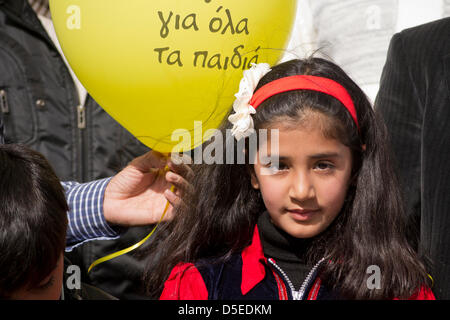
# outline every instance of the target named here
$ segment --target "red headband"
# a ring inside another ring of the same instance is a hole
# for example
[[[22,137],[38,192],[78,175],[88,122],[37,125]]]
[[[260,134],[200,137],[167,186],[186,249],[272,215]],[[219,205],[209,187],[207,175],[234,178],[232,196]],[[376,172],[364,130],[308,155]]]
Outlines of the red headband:
[[[249,103],[255,109],[265,100],[277,94],[289,91],[298,90],[312,90],[321,92],[332,96],[340,101],[350,113],[359,131],[359,125],[357,119],[355,106],[350,96],[345,88],[338,83],[330,79],[326,78],[308,75],[296,75],[277,79],[263,86],[254,93]]]

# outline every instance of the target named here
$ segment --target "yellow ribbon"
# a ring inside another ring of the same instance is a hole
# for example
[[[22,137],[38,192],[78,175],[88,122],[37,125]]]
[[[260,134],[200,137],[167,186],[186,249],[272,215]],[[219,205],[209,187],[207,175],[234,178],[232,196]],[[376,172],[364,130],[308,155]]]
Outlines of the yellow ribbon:
[[[156,225],[148,235],[143,239],[137,243],[129,247],[119,251],[113,253],[98,259],[93,262],[88,269],[88,274],[91,270],[91,269],[100,264],[109,260],[113,259],[117,257],[125,254],[137,248],[147,241],[151,236],[154,232],[163,219],[169,207],[169,202],[167,201],[165,208],[161,217]],[[172,185],[170,190],[173,192],[175,187]],[[168,169],[167,165],[164,171],[164,173]]]
[[[431,279],[432,283],[431,284],[431,288],[433,288],[434,284],[434,280],[432,276],[429,274],[427,274],[430,279]]]

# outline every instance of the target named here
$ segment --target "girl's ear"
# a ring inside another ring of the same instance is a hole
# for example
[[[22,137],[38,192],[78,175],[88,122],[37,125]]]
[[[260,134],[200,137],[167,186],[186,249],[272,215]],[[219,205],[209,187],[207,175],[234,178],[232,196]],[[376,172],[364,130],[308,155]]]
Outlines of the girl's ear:
[[[251,184],[254,189],[259,189],[259,183],[254,170],[255,170],[253,167],[253,171],[252,169],[250,174],[251,178]]]
[[[252,187],[255,189],[259,189],[259,184],[255,171],[255,165],[253,164],[247,167],[250,174],[251,182]],[[247,160],[248,158],[248,152],[247,148],[244,148],[244,152],[246,157]],[[250,161],[249,162],[250,164]]]

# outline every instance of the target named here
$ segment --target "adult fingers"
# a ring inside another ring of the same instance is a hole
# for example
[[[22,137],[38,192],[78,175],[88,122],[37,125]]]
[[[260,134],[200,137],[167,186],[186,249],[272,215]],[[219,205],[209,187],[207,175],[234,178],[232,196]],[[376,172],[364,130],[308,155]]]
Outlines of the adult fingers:
[[[193,170],[192,169],[188,164],[182,163],[177,164],[171,160],[169,160],[167,164],[170,170],[180,175],[187,180],[191,180],[193,178],[194,174]]]
[[[167,182],[171,183],[175,186],[177,190],[181,191],[181,193],[188,192],[192,192],[193,188],[191,184],[184,178],[180,175],[171,171],[168,171],[165,176]]]
[[[145,173],[150,171],[153,169],[159,169],[163,168],[167,165],[168,159],[167,157],[166,157],[162,154],[156,151],[152,150],[134,159],[130,162],[130,165],[134,166],[136,168],[140,171]]]

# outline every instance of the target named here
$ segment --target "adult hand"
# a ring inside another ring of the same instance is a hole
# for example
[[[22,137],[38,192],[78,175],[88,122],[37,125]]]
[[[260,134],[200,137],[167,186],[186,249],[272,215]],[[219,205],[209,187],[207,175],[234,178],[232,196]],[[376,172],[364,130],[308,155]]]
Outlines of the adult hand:
[[[170,190],[167,190],[163,193],[172,206],[176,207],[183,204],[182,199],[183,195],[189,192],[193,192],[192,185],[187,181],[190,181],[194,174],[192,169],[187,165],[182,163],[180,164],[175,164],[173,161],[169,160],[167,165],[169,170],[165,176],[167,181],[173,184],[176,188],[174,192]]]
[[[181,190],[186,187],[187,182],[183,176],[189,173],[190,168],[184,165],[175,166],[168,158],[155,151],[151,151],[135,159],[126,167],[115,176],[111,180],[106,187],[104,201],[104,215],[106,220],[113,225],[130,226],[137,226],[157,223],[160,219],[169,200],[170,205],[163,220],[168,220],[172,218],[173,212],[173,206],[180,203]],[[165,175],[164,169],[167,165],[171,171]],[[171,185],[175,186],[175,192],[170,191]]]

